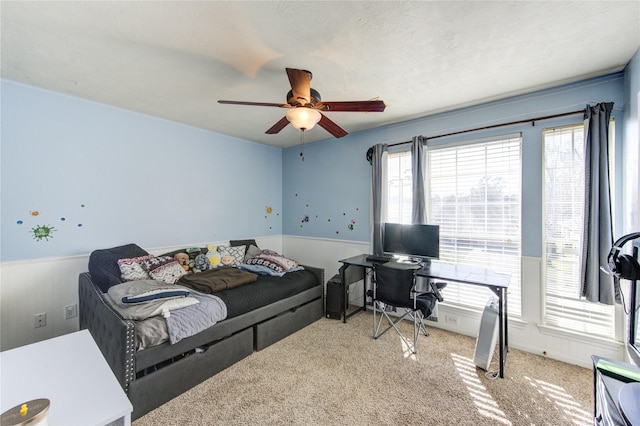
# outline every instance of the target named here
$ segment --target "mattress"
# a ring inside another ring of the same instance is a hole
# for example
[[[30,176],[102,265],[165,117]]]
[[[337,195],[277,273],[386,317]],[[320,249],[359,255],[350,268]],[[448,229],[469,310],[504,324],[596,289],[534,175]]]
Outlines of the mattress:
[[[255,282],[243,285],[235,288],[214,293],[217,296],[227,305],[227,319],[247,313],[261,307],[302,292],[318,285],[317,279],[310,271],[304,270],[286,273],[283,277],[260,275]]]

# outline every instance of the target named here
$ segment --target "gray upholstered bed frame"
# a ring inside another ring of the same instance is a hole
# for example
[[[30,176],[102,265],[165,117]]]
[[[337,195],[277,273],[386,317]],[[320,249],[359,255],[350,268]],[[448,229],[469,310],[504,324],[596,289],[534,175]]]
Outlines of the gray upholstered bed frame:
[[[317,286],[242,315],[227,319],[191,337],[184,339],[173,345],[167,343],[136,352],[136,337],[134,321],[123,319],[106,301],[100,288],[93,282],[89,273],[82,273],[79,277],[79,312],[80,328],[89,330],[121,385],[127,394],[133,406],[132,419],[136,419],[251,354],[255,350],[260,350],[323,317],[324,269],[305,266],[317,279]]]

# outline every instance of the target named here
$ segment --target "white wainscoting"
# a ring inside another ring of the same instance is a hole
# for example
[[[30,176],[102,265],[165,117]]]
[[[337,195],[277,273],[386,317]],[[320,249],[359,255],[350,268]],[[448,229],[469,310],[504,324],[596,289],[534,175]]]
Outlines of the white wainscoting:
[[[290,236],[283,236],[283,249],[286,256],[297,260],[301,263],[322,268],[324,268],[326,282],[334,275],[337,274],[341,265],[339,260],[351,257],[360,254],[370,252],[370,244],[361,242],[304,237]]]
[[[6,350],[69,333],[78,330],[78,317],[65,320],[64,306],[78,303],[78,274],[87,270],[88,256],[81,256],[10,262],[0,264],[0,309],[0,350]],[[34,329],[34,315],[46,312],[46,326]]]
[[[623,342],[591,337],[554,329],[542,325],[542,258],[523,257],[521,261],[522,279],[522,318],[509,318],[509,348],[525,351],[591,369],[591,355],[594,354],[619,360],[625,360],[625,351]],[[338,260],[370,251],[370,243],[292,236],[283,236],[283,253],[307,264],[325,268],[325,281],[338,272],[340,265]],[[430,327],[437,327],[458,333],[474,337],[478,334],[481,312],[446,305],[446,300],[438,309],[439,322],[429,322]],[[359,305],[362,303],[361,285],[354,285],[350,293],[352,302]],[[457,318],[457,324],[445,321],[447,315]]]
[[[0,263],[0,350],[6,350],[65,334],[78,330],[78,318],[64,319],[65,306],[78,303],[77,287],[79,274],[88,270],[88,255],[81,256]],[[510,347],[589,368],[591,364],[590,356],[594,354],[620,360],[625,360],[624,344],[619,341],[600,339],[566,332],[541,325],[542,275],[540,258],[523,257],[522,261],[523,291],[523,315],[521,319],[511,318],[509,322],[509,341]],[[338,272],[340,265],[339,260],[370,251],[369,243],[293,236],[273,236],[255,238],[260,247],[272,249],[305,264],[325,268],[325,282]],[[445,303],[439,306],[439,322],[429,325],[474,337],[477,335],[481,313],[449,306]],[[47,313],[46,327],[34,328],[34,314]],[[361,285],[352,287],[351,298],[357,305],[362,303]],[[181,246],[146,249],[153,254],[160,254],[186,246]],[[446,315],[456,316],[458,324],[443,321]],[[195,243],[187,246],[206,246],[208,243]]]
[[[2,351],[77,331],[79,327],[78,317],[65,320],[65,306],[78,304],[78,274],[88,271],[89,254],[79,256],[29,260],[0,263],[0,350]],[[282,252],[282,237],[278,236],[258,237],[256,241],[260,247]],[[149,253],[157,255],[186,247],[206,247],[209,243],[195,243],[169,247],[145,248]],[[46,312],[46,323],[44,327],[34,328],[34,315]],[[213,242],[214,245],[228,244],[228,242]]]

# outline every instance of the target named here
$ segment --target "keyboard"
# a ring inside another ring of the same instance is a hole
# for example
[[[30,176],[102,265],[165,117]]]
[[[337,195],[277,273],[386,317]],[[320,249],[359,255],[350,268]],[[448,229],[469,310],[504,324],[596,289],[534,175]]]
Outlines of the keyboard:
[[[393,256],[381,255],[368,255],[365,260],[375,263],[385,263],[389,262],[393,260]]]

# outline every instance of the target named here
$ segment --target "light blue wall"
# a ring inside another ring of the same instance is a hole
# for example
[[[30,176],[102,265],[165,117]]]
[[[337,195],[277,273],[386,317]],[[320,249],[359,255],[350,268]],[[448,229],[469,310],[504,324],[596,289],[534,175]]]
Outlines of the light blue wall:
[[[582,109],[588,103],[615,101],[614,118],[624,124],[622,107],[637,108],[637,100],[629,99],[628,91],[638,86],[637,53],[631,78],[620,73],[490,103],[305,145],[303,162],[300,156],[301,146],[281,150],[163,120],[6,81],[1,81],[2,108],[1,149],[1,261],[84,254],[94,249],[134,242],[146,248],[280,234],[369,242],[370,224],[370,166],[364,155],[373,144],[408,141],[414,135],[430,136],[483,126]],[[538,257],[542,254],[542,128],[578,122],[580,115],[470,134],[454,139],[471,138],[517,132],[523,132],[523,255]],[[39,226],[53,226],[52,238],[38,241],[31,232]],[[618,124],[616,138],[621,143],[624,126]],[[454,140],[450,138],[433,141],[442,144]],[[338,113],[330,116],[340,123]]]
[[[304,163],[299,158],[300,146],[283,150],[283,229],[285,234],[292,235],[362,241],[370,241],[370,166],[365,157],[367,149],[376,143],[392,143],[410,140],[414,135],[434,136],[468,129],[585,109],[586,104],[611,101],[615,102],[613,116],[622,123],[622,108],[624,104],[624,80],[622,72],[603,77],[445,113],[349,135],[340,139],[329,139],[304,146]],[[522,256],[542,257],[542,132],[544,128],[580,122],[583,116],[579,115],[537,122],[534,127],[529,123],[434,140],[438,144],[502,134],[523,132],[522,194]],[[617,126],[616,141],[622,141],[622,126]],[[351,231],[348,226],[351,220],[357,221]],[[339,123],[339,113],[330,116]],[[303,221],[308,215],[308,222]]]
[[[86,254],[96,249],[132,242],[147,248],[226,240],[236,238],[282,234],[282,150],[143,115],[3,80],[1,84],[1,261]],[[32,231],[40,226],[53,227],[52,238],[37,240]],[[266,207],[272,207],[272,213],[266,214]]]
[[[365,157],[366,149],[372,144],[367,144],[367,132],[311,144],[304,146],[304,162],[300,156],[301,147],[283,150],[283,196],[284,223],[284,234],[363,241],[368,241],[370,217],[370,166]]]

